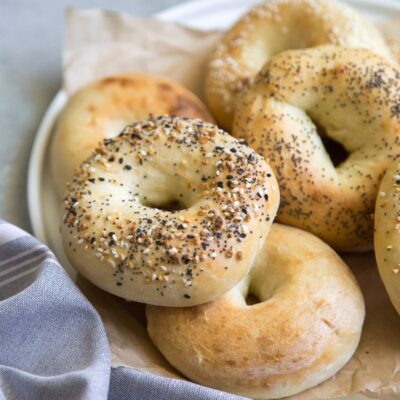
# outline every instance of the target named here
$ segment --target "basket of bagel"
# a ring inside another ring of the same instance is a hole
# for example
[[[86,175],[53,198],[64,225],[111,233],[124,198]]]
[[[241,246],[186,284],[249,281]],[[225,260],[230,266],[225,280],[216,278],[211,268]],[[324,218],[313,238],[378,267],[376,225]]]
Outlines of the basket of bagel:
[[[66,100],[53,133],[48,154],[52,182],[60,213],[56,222],[65,255],[78,274],[77,284],[97,309],[106,327],[115,365],[125,365],[167,377],[175,377],[240,396],[256,399],[398,398],[400,391],[400,74],[396,47],[360,9],[335,0],[269,0],[250,6],[222,31],[199,29],[172,22],[93,10],[67,12],[64,57],[64,88]]]

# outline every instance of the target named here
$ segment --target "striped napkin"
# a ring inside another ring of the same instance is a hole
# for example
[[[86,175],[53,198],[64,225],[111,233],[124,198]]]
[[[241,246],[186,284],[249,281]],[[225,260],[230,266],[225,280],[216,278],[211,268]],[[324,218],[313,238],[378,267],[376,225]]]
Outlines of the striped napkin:
[[[136,400],[239,400],[243,398],[227,394],[181,380],[163,378],[125,367],[111,367],[109,346],[103,325],[98,314],[58,263],[55,257],[45,245],[19,228],[0,220],[0,399],[33,400],[87,399]]]

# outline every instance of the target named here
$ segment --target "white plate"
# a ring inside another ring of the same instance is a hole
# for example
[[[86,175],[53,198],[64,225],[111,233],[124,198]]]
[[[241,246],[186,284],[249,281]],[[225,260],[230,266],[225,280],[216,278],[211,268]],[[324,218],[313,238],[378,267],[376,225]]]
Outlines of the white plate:
[[[38,129],[31,153],[28,172],[28,209],[33,232],[40,240],[48,245],[56,255],[67,272],[75,279],[76,273],[64,254],[58,227],[59,223],[59,203],[51,179],[48,158],[48,147],[53,130],[58,117],[66,103],[66,94],[60,90],[52,101],[44,116]],[[223,29],[227,27],[250,6],[260,1],[258,0],[218,0],[197,0],[173,7],[157,14],[159,18],[172,21],[176,21],[189,26],[201,29]],[[395,14],[400,14],[400,2],[393,0],[349,0],[348,2],[363,12],[374,21],[392,18]],[[365,397],[357,395],[347,399],[356,400],[366,399]]]

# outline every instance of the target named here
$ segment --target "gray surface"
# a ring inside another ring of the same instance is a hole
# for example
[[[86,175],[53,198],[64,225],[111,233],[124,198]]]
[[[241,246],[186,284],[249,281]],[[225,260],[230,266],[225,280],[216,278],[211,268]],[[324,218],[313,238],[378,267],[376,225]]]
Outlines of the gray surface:
[[[113,1],[97,0],[0,0],[0,173],[0,217],[27,230],[31,230],[28,218],[26,196],[26,175],[30,151],[39,122],[49,103],[61,85],[61,55],[63,24],[63,14],[65,7],[70,6],[89,9],[94,7],[125,11],[137,15],[150,15],[175,4],[182,3],[184,0],[119,0]]]

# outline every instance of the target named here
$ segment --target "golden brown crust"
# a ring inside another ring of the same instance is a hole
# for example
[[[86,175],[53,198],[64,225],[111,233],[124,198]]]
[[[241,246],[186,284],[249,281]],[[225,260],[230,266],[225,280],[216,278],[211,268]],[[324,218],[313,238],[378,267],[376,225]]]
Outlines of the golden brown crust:
[[[367,48],[391,60],[391,54],[382,36],[374,26],[356,10],[344,4],[331,0],[272,0],[256,6],[241,18],[223,37],[210,60],[206,82],[207,103],[220,126],[230,131],[232,125],[236,102],[250,85],[261,68],[272,56],[286,50],[312,47],[327,44],[333,44],[345,47],[362,48]]]
[[[400,165],[398,159],[388,170],[385,175],[380,186],[376,203],[375,216],[375,232],[374,236],[375,252],[378,268],[382,279],[391,300],[396,310],[400,315]]]
[[[350,358],[358,345],[365,313],[363,298],[355,279],[343,261],[323,242],[309,233],[274,223],[269,235],[248,277],[218,301],[191,308],[170,308],[147,306],[148,331],[152,340],[171,364],[186,376],[196,382],[230,392],[258,399],[273,399],[291,395],[316,385],[336,373]],[[250,292],[261,301],[249,307],[244,300]]]
[[[68,188],[63,207],[62,233],[66,254],[78,271],[99,287],[126,299],[152,304],[174,306],[189,306],[213,300],[224,294],[246,274],[263,243],[275,216],[279,200],[279,191],[275,177],[263,158],[242,143],[210,124],[198,119],[193,120],[165,116],[139,122],[125,128],[122,134],[114,139],[107,139],[75,174],[74,179]],[[171,211],[163,209],[172,203],[178,204],[177,210]]]
[[[66,182],[71,180],[74,169],[78,167],[81,162],[88,158],[98,143],[104,139],[117,136],[126,125],[147,118],[151,115],[155,116],[168,114],[191,118],[199,118],[209,122],[213,120],[207,109],[197,97],[185,88],[165,78],[153,75],[137,73],[131,73],[107,77],[84,87],[71,97],[60,118],[51,148],[51,166],[57,190],[60,197],[64,196]]]
[[[322,46],[311,49],[287,51],[272,58],[259,73],[254,84],[239,103],[233,129],[234,136],[243,138],[271,164],[279,181],[281,193],[281,201],[278,217],[279,221],[312,232],[340,251],[366,250],[372,247],[374,205],[380,181],[390,162],[400,153],[400,72],[395,65],[367,50],[359,49],[346,49],[335,46]],[[324,128],[327,136],[342,144],[349,154],[346,160],[335,167],[325,149],[315,123]]]

